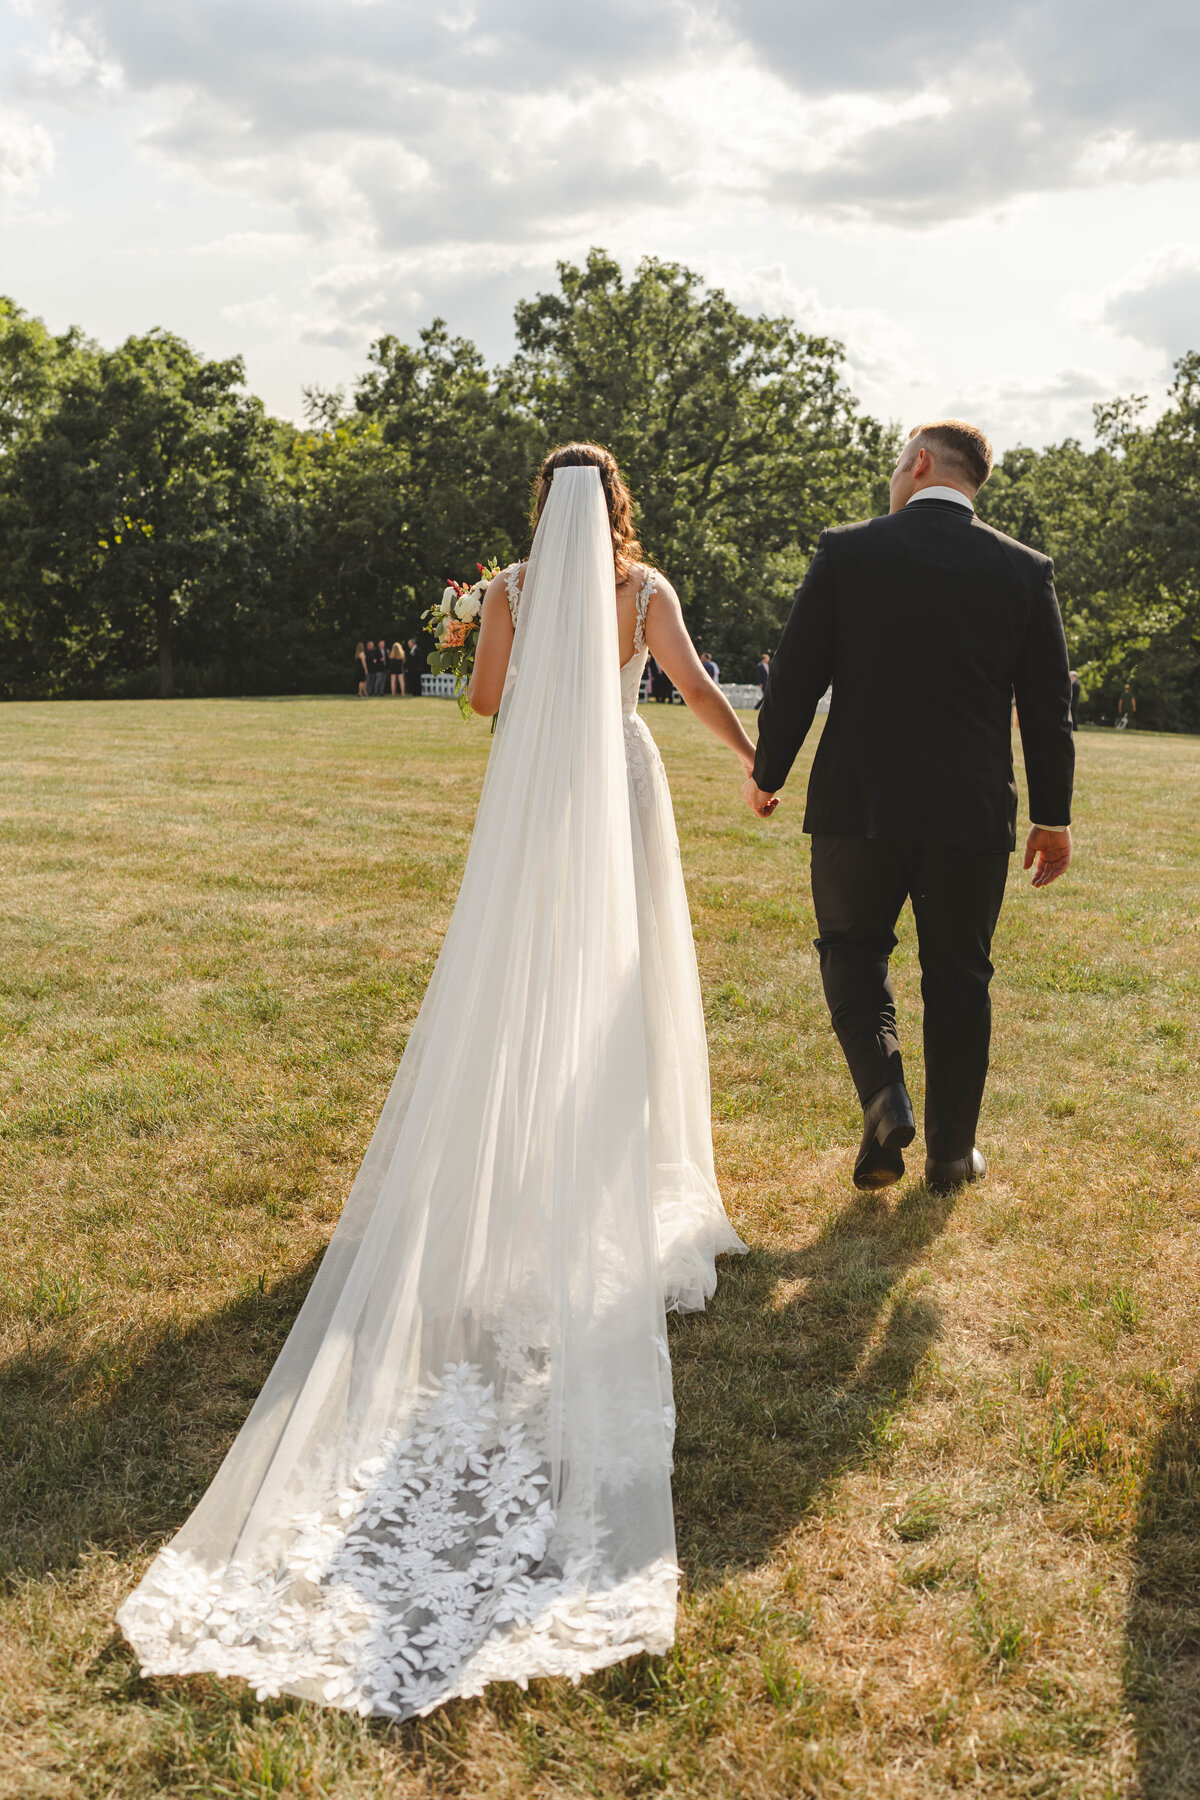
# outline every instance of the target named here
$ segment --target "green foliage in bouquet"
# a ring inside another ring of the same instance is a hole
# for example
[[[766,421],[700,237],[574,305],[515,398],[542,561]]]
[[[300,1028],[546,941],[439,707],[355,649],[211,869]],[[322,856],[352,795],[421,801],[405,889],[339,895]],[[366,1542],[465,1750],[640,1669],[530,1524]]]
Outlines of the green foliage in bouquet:
[[[463,718],[471,717],[471,708],[467,696],[467,688],[475,659],[484,593],[499,571],[499,565],[493,558],[486,563],[477,563],[478,579],[470,585],[463,585],[449,578],[439,602],[422,614],[422,622],[435,640],[435,648],[429,658],[429,671],[435,675],[450,674],[454,680],[456,701]]]

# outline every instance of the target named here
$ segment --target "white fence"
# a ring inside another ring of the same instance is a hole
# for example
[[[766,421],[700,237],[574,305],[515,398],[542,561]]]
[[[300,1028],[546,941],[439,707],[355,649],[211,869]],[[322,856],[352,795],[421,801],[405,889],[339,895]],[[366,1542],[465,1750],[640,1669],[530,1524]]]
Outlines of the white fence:
[[[421,697],[433,697],[451,699],[455,699],[455,678],[449,674],[433,675],[426,673],[421,675]]]
[[[758,706],[760,695],[759,687],[752,684],[721,683],[721,689],[735,709],[752,710]],[[450,674],[437,675],[423,674],[421,678],[422,697],[455,698],[454,678]],[[643,681],[640,693],[641,701],[650,699],[650,679],[648,673]],[[823,713],[829,711],[829,692],[818,702],[817,711]]]

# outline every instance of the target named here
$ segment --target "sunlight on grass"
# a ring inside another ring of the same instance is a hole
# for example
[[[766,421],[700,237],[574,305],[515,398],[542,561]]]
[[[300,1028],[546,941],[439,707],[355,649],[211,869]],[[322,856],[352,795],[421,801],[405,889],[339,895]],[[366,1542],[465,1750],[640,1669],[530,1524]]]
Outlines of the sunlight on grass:
[[[981,1138],[993,1171],[987,1185],[947,1201],[911,1178],[882,1200],[849,1185],[857,1112],[824,1009],[815,957],[799,771],[776,820],[760,827],[740,807],[738,774],[679,709],[646,709],[673,782],[709,1018],[718,1172],[750,1255],[727,1267],[708,1313],[671,1322],[678,1423],[675,1488],[684,1585],[676,1647],[580,1684],[495,1690],[397,1730],[203,1678],[142,1683],[111,1616],[148,1556],[194,1505],[249,1408],[305,1294],[408,1036],[454,901],[488,749],[488,734],[440,703],[368,705],[330,700],[9,706],[2,712],[0,1357],[0,1796],[14,1800],[414,1796],[861,1796],[1194,1794],[1199,1791],[1200,1467],[1196,1013],[1200,987],[1200,742],[1124,734],[1080,735],[1078,862],[1065,882],[1035,897],[1015,871],[998,937],[994,1061]],[[902,922],[894,972],[913,1088],[920,1101],[919,994],[911,921]]]

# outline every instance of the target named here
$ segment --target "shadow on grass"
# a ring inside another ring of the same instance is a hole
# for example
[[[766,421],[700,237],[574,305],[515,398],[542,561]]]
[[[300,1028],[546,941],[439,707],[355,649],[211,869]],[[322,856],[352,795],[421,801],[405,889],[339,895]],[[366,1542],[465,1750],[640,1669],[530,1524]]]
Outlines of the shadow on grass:
[[[186,1328],[173,1325],[150,1332],[134,1324],[120,1341],[91,1339],[63,1330],[52,1344],[31,1337],[27,1350],[0,1367],[0,1581],[72,1567],[89,1545],[126,1549],[177,1529],[211,1480],[221,1456],[243,1422],[299,1310],[320,1261],[318,1257],[272,1287],[252,1285],[236,1300]]]
[[[1200,1386],[1199,1382],[1169,1414],[1155,1442],[1142,1491],[1134,1544],[1132,1585],[1126,1648],[1126,1699],[1134,1721],[1138,1750],[1138,1794],[1145,1800],[1179,1800],[1200,1795]]]
[[[721,1263],[721,1282],[707,1312],[673,1322],[672,1357],[678,1415],[675,1492],[681,1559],[693,1583],[703,1585],[730,1568],[760,1562],[842,1473],[862,1465],[879,1445],[941,1328],[938,1308],[927,1298],[897,1293],[896,1288],[948,1222],[954,1203],[914,1184],[895,1205],[871,1195],[857,1195],[810,1246],[790,1253],[756,1252]]]
[[[953,1205],[914,1185],[894,1207],[872,1196],[857,1196],[809,1247],[782,1255],[759,1251],[723,1263],[721,1283],[707,1313],[673,1322],[672,1352],[679,1417],[675,1487],[682,1554],[693,1579],[762,1558],[840,1473],[863,1462],[881,1436],[939,1330],[938,1312],[926,1299],[895,1296],[896,1285],[945,1225]],[[315,1273],[317,1259],[273,1287],[256,1288],[189,1327],[130,1332],[122,1343],[37,1344],[0,1369],[0,1578],[72,1567],[90,1544],[124,1550],[176,1530],[206,1488],[278,1353]]]

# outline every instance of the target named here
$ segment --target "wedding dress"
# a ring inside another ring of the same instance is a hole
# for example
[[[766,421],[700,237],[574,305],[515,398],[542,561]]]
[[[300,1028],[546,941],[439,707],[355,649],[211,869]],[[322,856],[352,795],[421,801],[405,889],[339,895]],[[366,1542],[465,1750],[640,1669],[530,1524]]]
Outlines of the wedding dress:
[[[727,1221],[713,1175],[705,1038],[695,958],[665,772],[637,707],[652,577],[639,590],[636,652],[620,673],[611,541],[599,473],[591,467],[557,469],[523,581],[507,583],[516,632],[501,710],[458,902],[427,995],[358,1176],[307,1299],[252,1411],[203,1499],[116,1615],[146,1674],[211,1673],[248,1679],[260,1697],[281,1693],[402,1719],[500,1680],[583,1674],[673,1641],[677,1574],[670,1482],[673,1413],[664,1311],[700,1306],[715,1284],[714,1256],[744,1248]]]

